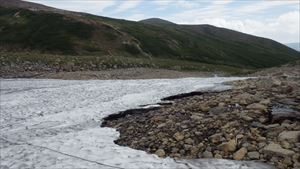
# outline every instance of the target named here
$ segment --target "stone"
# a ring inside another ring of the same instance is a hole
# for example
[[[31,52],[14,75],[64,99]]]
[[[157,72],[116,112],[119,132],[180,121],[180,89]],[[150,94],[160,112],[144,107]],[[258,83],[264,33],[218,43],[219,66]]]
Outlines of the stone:
[[[285,140],[293,142],[300,142],[300,131],[284,131],[280,133],[278,137],[278,140],[281,141]]]
[[[245,156],[247,153],[247,149],[243,147],[241,148],[236,152],[234,153],[233,158],[235,160],[242,160]]]
[[[262,112],[267,112],[267,106],[264,105],[259,103],[255,103],[251,104],[246,107],[247,109],[258,110]]]
[[[251,160],[258,160],[260,157],[260,153],[256,151],[251,151],[253,152],[248,152],[247,155]]]
[[[282,141],[281,144],[282,147],[286,149],[288,149],[292,148],[290,143],[286,141]]]
[[[165,151],[162,149],[158,149],[155,153],[156,155],[160,157],[164,157],[165,155]]]
[[[206,112],[208,112],[210,108],[209,106],[205,104],[201,104],[199,107],[201,111]]]
[[[291,157],[285,157],[283,161],[283,164],[288,165],[286,166],[291,166],[293,164],[292,159]]]
[[[222,155],[218,154],[215,154],[214,158],[221,159],[223,158]]]
[[[180,141],[184,139],[184,134],[180,132],[176,132],[173,137],[178,141]]]
[[[188,139],[185,139],[185,143],[191,145],[194,143],[194,140],[190,138],[186,138]]]
[[[225,152],[232,152],[236,150],[237,143],[235,139],[233,139],[229,141],[220,145],[221,149]]]
[[[215,134],[210,136],[209,139],[210,139],[212,143],[217,144],[215,143],[220,143],[222,138],[223,133],[222,135],[222,133],[217,133]]]
[[[205,158],[213,158],[213,156],[212,152],[206,151],[205,150],[202,154],[202,157]]]
[[[241,93],[243,94],[238,94],[233,101],[238,103],[242,105],[246,105],[254,102],[254,95],[247,93]]]
[[[241,139],[245,136],[242,134],[238,134],[236,137],[236,139]]]
[[[259,117],[258,121],[259,119],[259,122],[264,123],[268,121],[268,119],[264,117]]]
[[[200,149],[196,146],[191,147],[191,151],[190,149],[192,155],[197,155],[197,154],[199,150]]]
[[[166,123],[161,123],[163,124],[160,124],[156,127],[158,128],[162,128],[166,126]]]
[[[191,119],[197,121],[202,119],[202,117],[197,115],[193,115],[192,114]]]
[[[272,79],[272,85],[275,86],[280,86],[282,84],[280,80],[276,79]]]
[[[242,119],[248,122],[254,121],[253,120],[253,118],[245,115],[246,116],[242,116]]]
[[[284,157],[289,156],[293,156],[291,155],[295,154],[295,152],[291,150],[285,149],[282,148],[279,144],[271,143],[270,144],[263,148],[263,152],[266,154],[274,156],[272,155],[275,155]]]
[[[264,105],[269,105],[271,103],[270,99],[265,99],[259,102]]]
[[[210,109],[208,113],[211,114],[218,114],[226,112],[227,108],[226,107],[218,106],[216,107],[214,107]]]

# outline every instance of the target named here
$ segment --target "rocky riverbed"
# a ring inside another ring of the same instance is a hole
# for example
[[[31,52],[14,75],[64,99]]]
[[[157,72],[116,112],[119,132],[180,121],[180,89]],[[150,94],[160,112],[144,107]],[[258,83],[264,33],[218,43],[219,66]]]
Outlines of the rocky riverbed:
[[[194,95],[184,95],[181,97],[168,98],[168,104],[163,104],[160,108],[138,111],[128,111],[118,116],[112,116],[107,118],[101,125],[115,128],[120,132],[120,136],[115,142],[120,145],[125,146],[155,154],[161,157],[170,157],[178,159],[212,158],[242,160],[252,160],[259,161],[274,165],[278,168],[293,169],[300,168],[300,71],[299,65],[292,68],[287,67],[288,71],[284,73],[277,69],[266,76],[256,78],[230,83],[234,87],[228,91],[218,92],[197,93]]]

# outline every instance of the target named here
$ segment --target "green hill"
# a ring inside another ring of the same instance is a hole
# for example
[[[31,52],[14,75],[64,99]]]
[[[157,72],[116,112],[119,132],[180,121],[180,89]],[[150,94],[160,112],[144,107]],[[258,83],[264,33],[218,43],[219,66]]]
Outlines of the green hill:
[[[72,55],[78,57],[92,56],[97,57],[106,56],[144,59],[148,61],[160,59],[176,61],[182,61],[194,63],[205,64],[221,65],[240,68],[255,69],[276,66],[299,59],[300,53],[272,40],[254,36],[227,29],[206,25],[180,25],[176,24],[156,18],[149,19],[139,22],[128,21],[97,16],[88,14],[65,11],[32,3],[15,0],[8,1],[4,0],[0,0],[0,50],[8,52],[13,51],[64,55]]]

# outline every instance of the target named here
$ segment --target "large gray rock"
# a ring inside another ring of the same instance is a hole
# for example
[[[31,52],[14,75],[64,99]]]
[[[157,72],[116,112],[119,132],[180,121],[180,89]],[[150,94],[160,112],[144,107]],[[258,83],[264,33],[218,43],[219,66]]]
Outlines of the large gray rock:
[[[279,144],[271,143],[270,144],[266,146],[263,150],[264,153],[269,155],[273,155],[271,156],[275,155],[284,157],[289,156],[291,156],[295,154],[295,152],[291,150],[285,149],[282,148]]]
[[[250,159],[255,160],[259,159],[260,157],[260,156],[259,152],[255,151],[251,151],[253,152],[248,152],[247,155]]]
[[[258,110],[262,112],[267,112],[267,106],[264,105],[259,103],[255,103],[251,104],[246,107],[247,109]]]
[[[245,156],[247,153],[247,149],[244,147],[242,147],[242,148],[238,150],[238,151],[234,153],[233,158],[235,160],[242,160]]]
[[[280,133],[278,137],[278,140],[281,141],[287,140],[288,141],[295,142],[299,142],[300,140],[299,141],[300,137],[300,131],[284,131]]]

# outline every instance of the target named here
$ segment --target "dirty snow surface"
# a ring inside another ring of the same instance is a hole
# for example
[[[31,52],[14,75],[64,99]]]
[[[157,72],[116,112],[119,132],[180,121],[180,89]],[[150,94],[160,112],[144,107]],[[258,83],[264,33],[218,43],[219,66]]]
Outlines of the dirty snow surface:
[[[136,108],[140,105],[149,104],[159,102],[161,98],[176,94],[198,90],[216,89],[225,88],[219,83],[239,79],[237,78],[186,78],[184,79],[164,79],[142,80],[108,80],[104,81],[100,80],[78,81],[56,80],[12,79],[1,79],[1,136],[0,140],[1,156],[0,168],[49,168],[53,169],[72,168],[98,168],[102,169],[123,168],[167,168],[188,168],[223,169],[228,168],[232,169],[243,168],[269,168],[261,163],[242,163],[226,160],[205,160],[177,161],[170,158],[162,159],[154,155],[148,154],[142,151],[116,145],[113,141],[117,138],[119,134],[116,130],[109,128],[100,128],[101,119],[107,115],[131,108]]]

